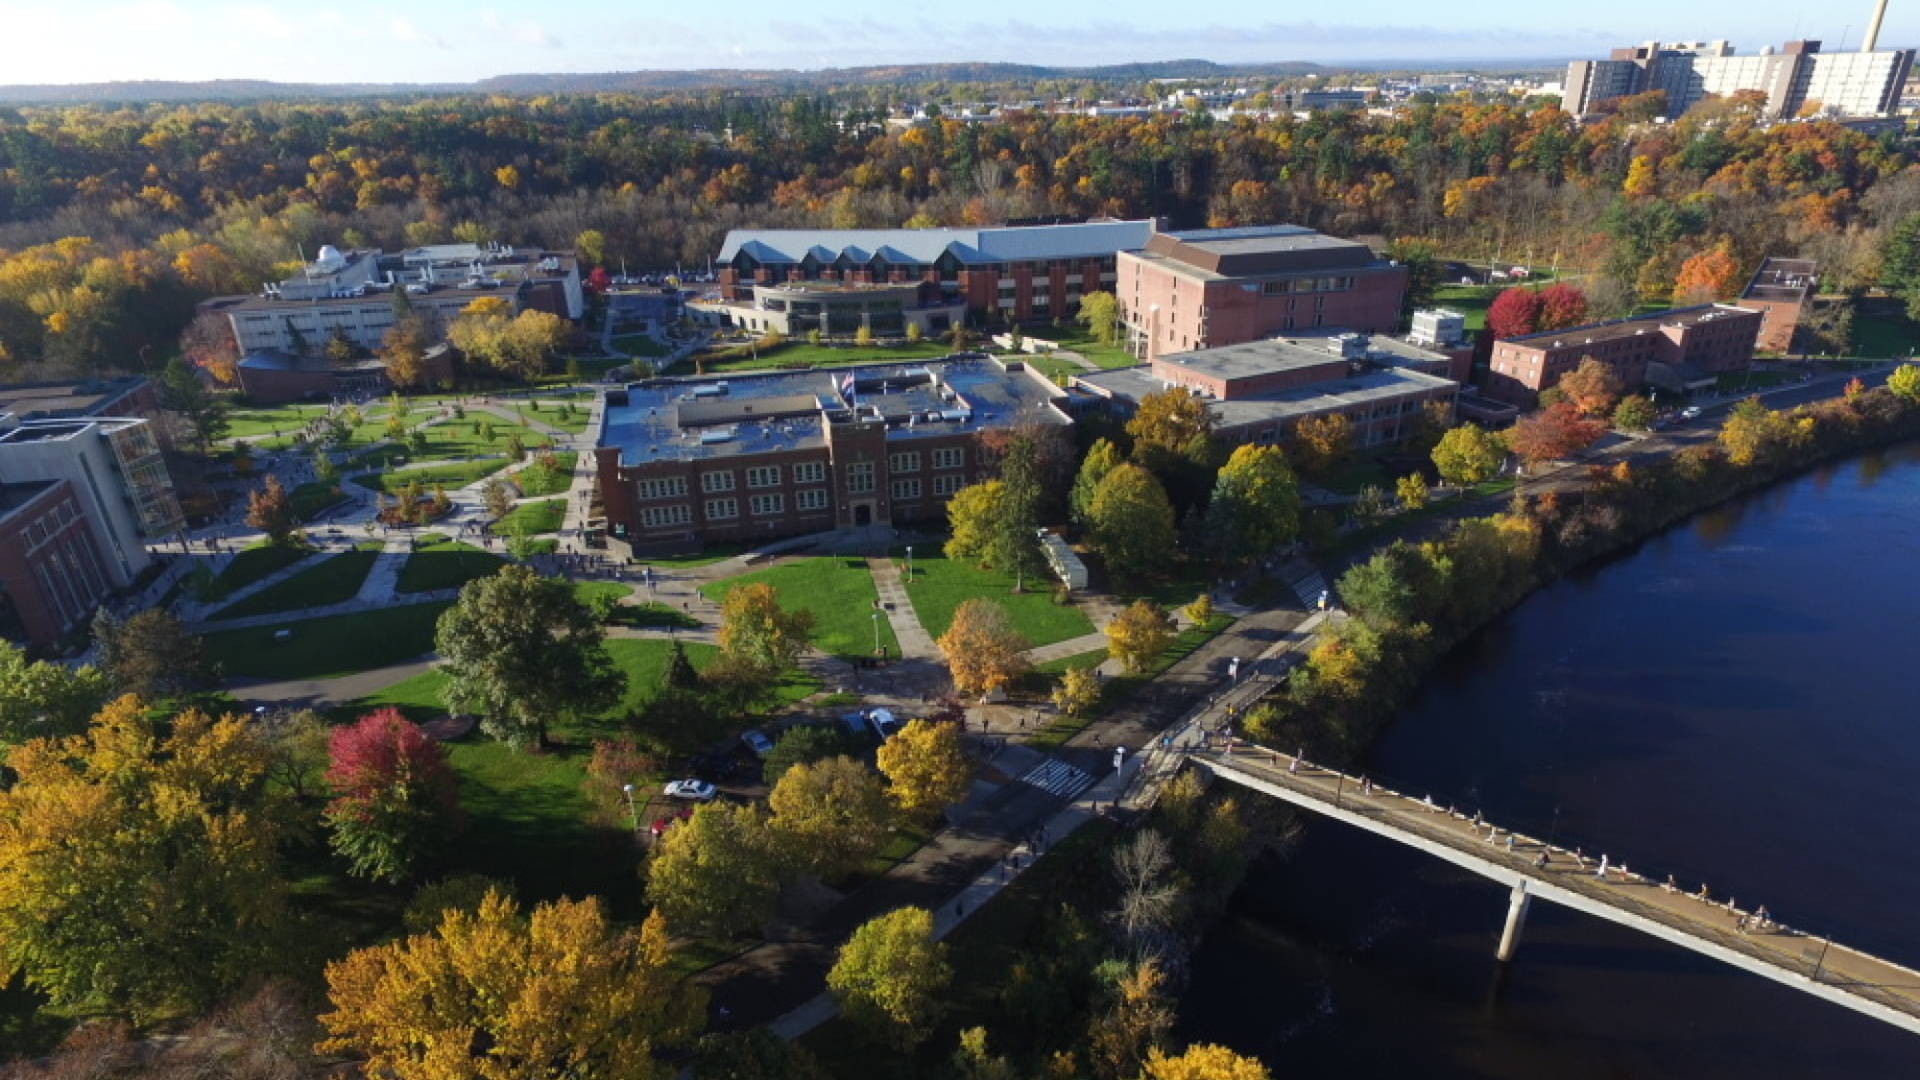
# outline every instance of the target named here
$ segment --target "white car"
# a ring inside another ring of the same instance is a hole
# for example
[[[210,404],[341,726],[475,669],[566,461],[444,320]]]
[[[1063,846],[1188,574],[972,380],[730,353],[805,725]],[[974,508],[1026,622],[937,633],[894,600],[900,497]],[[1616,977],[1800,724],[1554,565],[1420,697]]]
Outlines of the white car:
[[[1681,410],[1680,415],[1682,419],[1690,420],[1699,418],[1702,414],[1702,409],[1698,406],[1688,406]]]
[[[712,800],[717,796],[717,788],[711,783],[693,778],[687,778],[667,783],[664,788],[664,795],[670,798],[684,799],[704,802]]]

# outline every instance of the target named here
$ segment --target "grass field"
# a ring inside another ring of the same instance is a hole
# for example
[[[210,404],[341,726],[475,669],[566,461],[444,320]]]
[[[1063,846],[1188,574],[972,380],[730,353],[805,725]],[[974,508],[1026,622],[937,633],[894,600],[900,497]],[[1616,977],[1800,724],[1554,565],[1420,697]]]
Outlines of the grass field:
[[[1076,324],[1056,329],[1051,327],[1035,329],[1032,336],[1044,340],[1058,342],[1066,349],[1082,355],[1103,369],[1110,369],[1133,366],[1142,362],[1120,345],[1107,345],[1096,342],[1086,328]]]
[[[507,479],[515,483],[525,496],[557,495],[565,492],[572,486],[573,474],[578,462],[578,453],[574,451],[554,452],[555,468],[551,470],[545,469],[536,464],[519,469],[509,474]]]
[[[492,574],[505,564],[505,560],[476,546],[451,540],[441,534],[428,534],[418,538],[419,546],[407,559],[400,572],[396,587],[400,593],[415,593],[462,586],[468,581]]]
[[[281,625],[212,632],[203,637],[208,657],[222,664],[226,676],[273,679],[328,678],[400,663],[432,651],[435,622],[448,603],[407,604],[373,611],[306,620],[292,620]],[[274,640],[276,630],[289,628],[293,635],[285,641]]]
[[[297,486],[288,494],[295,516],[302,521],[310,521],[325,511],[346,501],[347,497],[337,484],[330,485],[311,480]]]
[[[288,404],[271,407],[245,407],[228,413],[228,438],[243,438],[277,434],[288,435],[304,427],[309,421],[326,415],[329,406],[322,404]]]
[[[288,567],[312,554],[311,549],[292,545],[273,545],[263,540],[237,553],[213,582],[216,595],[227,595]]]
[[[1057,357],[1034,355],[1021,358],[1025,363],[1045,376],[1050,380],[1059,383],[1065,378],[1088,373],[1080,365]]]
[[[613,337],[611,341],[612,347],[619,352],[636,357],[657,357],[666,355],[669,351],[666,345],[646,334],[632,334]]]
[[[534,421],[575,434],[583,433],[589,425],[591,408],[583,402],[569,402],[573,407],[571,413],[563,413],[561,409],[562,402],[550,399],[541,399],[529,403],[525,416]],[[537,411],[531,406],[538,405]]]
[[[818,557],[797,560],[783,565],[703,585],[701,592],[719,603],[732,588],[746,584],[770,584],[777,590],[782,607],[788,610],[807,610],[814,614],[813,643],[823,651],[846,657],[861,657],[873,654],[876,624],[881,644],[894,656],[899,656],[899,644],[885,617],[875,619],[877,595],[865,557]]]
[[[396,494],[411,481],[418,481],[428,489],[438,483],[450,489],[462,487],[497,472],[510,463],[506,458],[461,462],[450,462],[419,468],[407,469],[391,472],[358,474],[352,478],[354,482],[371,489],[389,494]]]
[[[1042,576],[1028,580],[1026,593],[1012,593],[1013,580],[1005,574],[980,569],[968,562],[921,556],[913,559],[913,579],[907,589],[922,626],[937,639],[946,632],[959,605],[969,598],[986,598],[1006,610],[1015,628],[1036,647],[1094,632],[1093,624],[1077,607],[1054,604],[1052,593],[1053,580]],[[896,555],[896,564],[905,570],[905,558]]]
[[[495,523],[496,532],[506,535],[517,535],[523,531],[529,534],[553,533],[559,529],[565,516],[566,500],[555,498],[536,502],[522,503],[516,506]]]
[[[945,342],[923,342],[916,344],[884,345],[870,347],[817,345],[801,342],[789,342],[783,345],[759,351],[758,355],[728,360],[706,359],[703,369],[709,374],[766,370],[812,366],[832,366],[901,360],[934,359],[946,356],[952,350]],[[695,367],[693,360],[689,359],[674,365],[675,372],[692,372]]]
[[[1881,359],[1911,356],[1920,345],[1920,324],[1907,317],[1897,301],[1861,301],[1857,308],[1852,327],[1852,353],[1856,356]]]
[[[378,558],[383,545],[379,540],[360,543],[353,551],[330,556],[280,582],[216,612],[212,619],[228,619],[299,610],[338,603],[351,599],[356,595]]]

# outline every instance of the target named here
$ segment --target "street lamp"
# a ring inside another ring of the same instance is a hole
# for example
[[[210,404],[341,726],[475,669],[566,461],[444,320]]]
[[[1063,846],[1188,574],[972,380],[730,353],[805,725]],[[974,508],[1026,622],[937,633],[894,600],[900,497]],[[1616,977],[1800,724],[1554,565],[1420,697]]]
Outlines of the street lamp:
[[[905,548],[907,563],[907,579],[909,583],[913,580],[912,553],[914,549],[909,545]]]
[[[872,614],[874,630],[874,654],[878,656],[881,648],[880,627],[881,611],[875,610]]]
[[[633,796],[634,786],[630,783],[622,784],[622,789],[628,802],[633,829],[636,835],[640,830],[637,815],[637,811]]]

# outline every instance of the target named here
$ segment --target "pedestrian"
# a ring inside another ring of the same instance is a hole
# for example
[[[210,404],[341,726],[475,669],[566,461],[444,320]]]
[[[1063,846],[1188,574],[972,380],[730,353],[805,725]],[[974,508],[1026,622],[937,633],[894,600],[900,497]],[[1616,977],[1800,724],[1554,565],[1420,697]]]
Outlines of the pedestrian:
[[[1513,853],[1515,849],[1515,837],[1513,833],[1508,833],[1505,846],[1508,853]]]
[[[1772,924],[1769,911],[1766,905],[1760,905],[1755,912],[1755,917],[1758,923],[1758,928],[1763,931],[1769,930]]]
[[[1576,846],[1574,854],[1579,867],[1584,870],[1588,864],[1582,847]]]
[[[1670,873],[1667,877],[1663,887],[1666,892],[1673,893],[1677,891],[1677,884],[1674,875]]]
[[[1606,878],[1609,865],[1609,857],[1603,853],[1596,872],[1596,877],[1602,880]]]
[[[1536,868],[1545,869],[1549,864],[1550,860],[1548,850],[1543,847],[1540,851],[1534,863]]]
[[[1299,770],[1299,760],[1297,756],[1290,761],[1288,771],[1291,774],[1297,774]]]
[[[958,919],[964,917],[964,900],[956,900],[955,909],[955,918]]]

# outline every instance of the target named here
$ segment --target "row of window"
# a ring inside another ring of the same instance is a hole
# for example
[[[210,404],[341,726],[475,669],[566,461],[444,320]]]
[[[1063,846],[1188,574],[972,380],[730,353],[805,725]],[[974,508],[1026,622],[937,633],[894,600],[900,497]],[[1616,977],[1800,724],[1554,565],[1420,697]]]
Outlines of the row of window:
[[[1355,278],[1350,276],[1334,277],[1302,278],[1265,281],[1262,286],[1263,293],[1267,295],[1278,295],[1290,293],[1302,293],[1344,291],[1353,288]]]
[[[771,516],[785,513],[784,495],[776,493],[749,496],[749,511],[754,516]],[[802,512],[825,510],[829,504],[829,494],[825,488],[801,490],[795,493],[795,508]],[[738,501],[733,498],[708,499],[705,504],[705,516],[710,520],[732,519],[738,516]]]
[[[25,531],[29,551],[43,543],[61,528],[75,519],[77,515],[71,500],[62,500],[46,514],[30,524]]]
[[[650,529],[692,524],[692,509],[686,502],[670,505],[641,508],[641,525]],[[785,496],[779,493],[750,495],[748,502],[749,515],[757,517],[776,516],[785,513]],[[810,488],[795,492],[794,509],[802,513],[828,510],[830,503],[830,492],[824,488]],[[703,506],[706,520],[727,520],[739,517],[739,502],[735,497],[708,498]],[[891,495],[898,500],[918,499],[923,493],[922,480],[916,479],[893,480],[890,485]],[[965,476],[954,474],[933,477],[932,490],[935,496],[951,496],[964,486]]]
[[[673,476],[643,479],[637,482],[637,497],[644,501],[684,498],[689,493],[686,477]],[[854,462],[846,467],[848,492],[857,494],[870,493],[876,488],[875,467],[873,462]],[[749,489],[777,487],[782,483],[782,465],[753,466],[746,470],[746,484]],[[703,494],[718,494],[736,490],[736,472],[727,470],[705,472],[699,477]],[[931,451],[931,467],[936,470],[957,469],[965,466],[965,450],[961,447],[943,447]],[[825,483],[827,475],[825,462],[802,462],[791,466],[793,483],[798,484]],[[889,469],[897,473],[918,472],[921,468],[921,452],[912,451],[890,454]],[[957,491],[962,477],[936,478],[936,492],[945,486]]]

